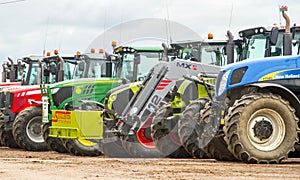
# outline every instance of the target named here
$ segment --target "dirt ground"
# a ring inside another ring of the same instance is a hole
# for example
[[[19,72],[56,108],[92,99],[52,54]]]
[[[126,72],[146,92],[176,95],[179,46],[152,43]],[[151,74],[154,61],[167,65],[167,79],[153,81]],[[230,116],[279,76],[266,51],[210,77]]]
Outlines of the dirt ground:
[[[209,159],[171,159],[167,158],[159,159],[125,159],[109,158],[104,156],[92,157],[79,157],[68,154],[64,154],[51,151],[43,152],[32,152],[16,149],[10,149],[6,147],[0,147],[0,179],[28,179],[32,180],[37,179],[96,179],[248,179],[300,179],[300,159],[290,159],[286,160],[281,164],[246,164],[239,162],[220,162]]]

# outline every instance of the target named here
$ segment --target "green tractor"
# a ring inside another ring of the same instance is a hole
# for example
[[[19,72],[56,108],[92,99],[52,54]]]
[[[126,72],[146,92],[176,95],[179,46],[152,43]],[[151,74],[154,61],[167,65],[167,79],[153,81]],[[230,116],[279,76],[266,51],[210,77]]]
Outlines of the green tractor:
[[[114,49],[114,54],[108,56],[103,65],[107,64],[109,68],[105,70],[110,72],[106,76],[92,79],[82,79],[74,81],[59,83],[49,86],[43,91],[49,101],[49,116],[45,116],[44,121],[46,126],[44,126],[44,137],[49,144],[51,148],[59,152],[65,152],[64,148],[75,155],[88,156],[93,156],[101,154],[98,143],[94,140],[102,138],[102,120],[103,115],[102,111],[104,107],[104,99],[106,94],[109,90],[118,86],[132,82],[144,80],[146,72],[163,57],[163,48],[159,47],[123,47],[121,46]],[[58,141],[61,141],[64,145],[64,147],[60,146]],[[141,83],[136,83],[135,86],[137,86]],[[43,107],[48,107],[46,103]],[[96,69],[95,72],[99,73]]]

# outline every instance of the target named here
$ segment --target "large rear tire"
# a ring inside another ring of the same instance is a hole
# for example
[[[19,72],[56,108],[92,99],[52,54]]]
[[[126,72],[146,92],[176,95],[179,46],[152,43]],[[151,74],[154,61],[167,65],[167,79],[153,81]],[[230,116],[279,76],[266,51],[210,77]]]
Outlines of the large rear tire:
[[[173,110],[170,104],[167,104],[162,106],[158,109],[156,114],[153,118],[153,122],[151,126],[151,135],[155,143],[155,145],[159,151],[163,154],[168,157],[175,158],[187,158],[192,156],[183,148],[183,147],[179,141],[180,141],[178,135],[178,126],[176,122],[175,126],[171,129],[167,129],[169,128],[164,126],[165,123],[172,124],[174,123],[169,122],[169,123],[166,121],[173,121],[178,122],[179,117],[177,117],[173,116]]]
[[[44,151],[48,150],[48,147],[44,140],[42,130],[42,111],[41,107],[33,106],[25,109],[18,114],[13,124],[13,136],[17,144],[22,148],[26,150],[33,151]]]
[[[63,144],[62,140],[59,138],[50,137],[49,134],[49,123],[45,123],[42,128],[43,130],[43,137],[49,149],[60,153],[67,153],[69,152],[65,147]]]
[[[77,156],[98,156],[102,154],[102,153],[100,150],[99,144],[95,142],[89,141],[91,140],[79,139],[61,139],[64,145],[69,152]]]
[[[208,102],[209,100],[206,98],[201,98],[194,101],[186,107],[179,119],[178,124],[178,132],[180,140],[184,147],[187,152],[191,154],[194,158],[207,158],[205,151],[202,150],[204,149],[199,148],[198,139],[197,141],[198,136],[195,130],[197,123],[201,118],[200,116],[200,112],[205,106]]]
[[[288,157],[289,152],[294,151],[294,146],[298,139],[297,128],[298,130],[298,119],[295,114],[295,109],[290,106],[289,102],[278,95],[272,94],[257,93],[255,94],[244,95],[241,99],[236,101],[233,106],[229,110],[225,120],[224,132],[225,134],[225,140],[228,145],[229,151],[238,159],[247,163],[278,163]]]

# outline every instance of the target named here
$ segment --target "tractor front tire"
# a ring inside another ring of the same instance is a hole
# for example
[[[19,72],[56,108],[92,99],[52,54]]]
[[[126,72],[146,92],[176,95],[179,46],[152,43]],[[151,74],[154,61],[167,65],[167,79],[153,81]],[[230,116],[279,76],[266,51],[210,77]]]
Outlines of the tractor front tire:
[[[12,132],[15,140],[18,145],[22,148],[26,150],[33,151],[44,151],[48,150],[48,147],[44,140],[42,130],[42,111],[41,107],[33,106],[25,109],[18,114],[13,124],[13,130]]]
[[[131,157],[138,158],[156,158],[165,157],[156,147],[152,147],[150,148],[146,147],[139,142],[136,134],[132,135],[130,135],[123,137],[125,138],[121,140],[123,148],[129,153]]]
[[[187,152],[191,154],[194,158],[207,158],[207,156],[204,150],[200,148],[199,147],[197,137],[198,139],[198,136],[195,129],[197,125],[197,123],[201,118],[200,112],[205,106],[208,102],[209,100],[206,98],[201,98],[194,101],[186,107],[179,119],[178,126],[178,132],[180,140]]]
[[[67,153],[69,152],[65,147],[63,144],[62,140],[59,138],[50,137],[49,134],[49,123],[46,123],[42,125],[43,127],[42,126],[43,132],[43,137],[49,149],[60,153]]]
[[[256,93],[254,94],[244,95],[241,99],[237,100],[229,110],[227,115],[225,118],[225,127],[224,125],[225,140],[228,145],[229,151],[238,159],[247,163],[278,163],[288,157],[289,152],[294,151],[294,146],[298,140],[298,126],[297,124],[299,120],[295,114],[295,110],[289,103],[289,102],[278,95],[269,93]]]
[[[99,142],[101,152],[106,156],[114,158],[131,158],[132,156],[126,151],[122,145],[122,143],[120,137],[116,135],[109,131],[109,129],[105,124],[103,127],[104,132],[103,139]]]
[[[236,160],[235,158],[229,150],[227,149],[227,145],[225,141],[224,140],[224,132],[220,130],[219,131],[217,135],[212,138],[210,142],[204,147],[204,149],[207,154],[209,158],[215,159],[221,161],[232,161]],[[203,110],[201,112],[201,118],[202,119],[198,120],[203,122],[198,122],[199,124],[208,123],[210,120],[211,108],[212,107],[207,104]]]
[[[167,104],[162,106],[158,109],[156,114],[153,118],[153,122],[151,126],[151,135],[155,143],[155,145],[161,153],[168,157],[173,158],[187,158],[192,156],[183,148],[183,147],[179,142],[175,142],[174,137],[175,139],[179,138],[178,135],[177,131],[178,127],[177,122],[173,129],[168,129],[165,127],[163,127],[164,121],[168,121],[167,117],[168,118],[172,117],[172,118],[176,118],[178,123],[178,117],[173,117],[173,110],[170,104]]]
[[[95,142],[89,141],[91,140],[79,139],[61,139],[64,145],[69,152],[77,156],[98,156],[102,154],[102,153],[100,150],[99,144]]]

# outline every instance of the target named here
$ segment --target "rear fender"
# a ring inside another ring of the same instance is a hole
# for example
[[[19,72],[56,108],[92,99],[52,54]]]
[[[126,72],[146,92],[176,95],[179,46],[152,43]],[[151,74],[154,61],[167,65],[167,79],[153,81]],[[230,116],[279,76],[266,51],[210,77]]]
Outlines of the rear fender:
[[[289,101],[289,102],[296,111],[297,116],[300,117],[300,102],[296,95],[289,89],[279,84],[271,83],[254,83],[247,86],[254,87],[258,88],[258,91],[261,92],[269,92],[280,95],[283,98]]]

